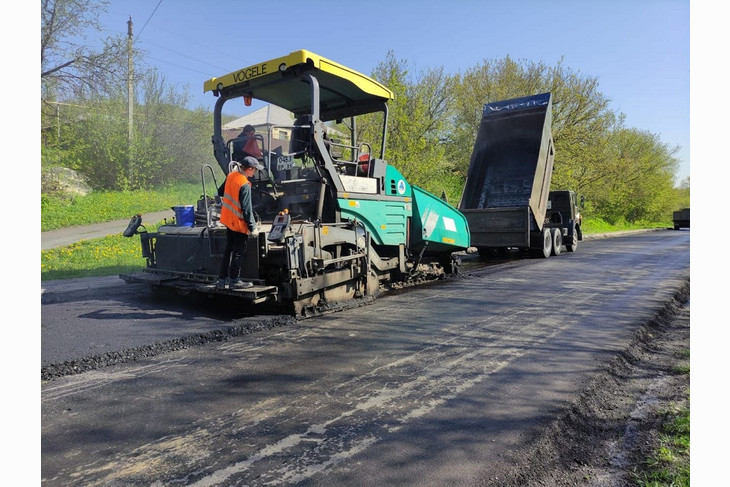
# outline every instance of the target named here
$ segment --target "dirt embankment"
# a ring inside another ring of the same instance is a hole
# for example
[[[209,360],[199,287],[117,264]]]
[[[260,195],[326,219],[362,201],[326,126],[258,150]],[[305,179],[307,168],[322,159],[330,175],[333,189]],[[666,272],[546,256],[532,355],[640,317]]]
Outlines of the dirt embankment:
[[[584,486],[619,487],[635,485],[636,474],[643,468],[643,462],[656,451],[659,445],[659,431],[668,411],[689,407],[689,367],[690,331],[689,282],[657,316],[639,330],[628,348],[608,364],[606,368],[586,381],[582,393],[568,411],[549,425],[539,438],[529,439],[527,451],[516,451],[506,459],[507,471],[491,472],[484,485],[499,487],[532,486]]]

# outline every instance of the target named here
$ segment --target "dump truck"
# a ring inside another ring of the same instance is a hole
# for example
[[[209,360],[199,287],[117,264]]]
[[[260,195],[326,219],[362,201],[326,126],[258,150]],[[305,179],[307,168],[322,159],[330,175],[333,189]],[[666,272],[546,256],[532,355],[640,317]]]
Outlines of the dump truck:
[[[564,245],[569,252],[575,251],[582,236],[581,227],[582,221],[577,195],[571,191],[556,191],[551,194],[550,189],[555,154],[551,128],[552,118],[552,93],[534,95],[484,104],[480,125],[471,158],[463,193],[458,207],[467,219],[471,236],[471,246],[476,248],[481,255],[490,255],[495,252],[510,249],[526,250],[536,256],[547,257],[560,254]]]
[[[219,221],[221,202],[215,190],[221,184],[212,165],[201,164],[201,196],[195,204],[177,206],[174,224],[163,224],[154,232],[145,230],[141,217],[134,217],[124,235],[139,235],[146,267],[140,272],[120,276],[129,283],[146,283],[155,288],[169,288],[180,292],[227,296],[243,306],[270,306],[302,318],[369,302],[385,289],[441,278],[458,271],[459,253],[469,248],[470,236],[466,219],[456,208],[409,182],[386,158],[388,103],[394,96],[388,88],[355,70],[302,49],[272,60],[264,61],[204,82],[204,91],[217,96],[213,116],[213,154],[219,168],[227,175],[238,147],[252,142],[238,137],[226,141],[221,127],[224,105],[230,112],[255,103],[272,104],[291,113],[291,123],[269,127],[265,134],[255,133],[263,167],[252,180],[252,200],[260,233],[250,236],[240,276],[254,285],[243,289],[215,286],[225,244],[226,229]]]
[[[562,242],[568,252],[573,252],[577,250],[578,242],[583,239],[582,232],[582,222],[583,224],[581,209],[584,205],[584,198],[571,190],[554,190],[549,192],[548,199],[547,211],[553,221],[549,224],[557,223],[559,227],[563,232]]]
[[[690,228],[690,208],[686,208],[673,212],[673,221],[674,229],[678,230],[681,228]]]

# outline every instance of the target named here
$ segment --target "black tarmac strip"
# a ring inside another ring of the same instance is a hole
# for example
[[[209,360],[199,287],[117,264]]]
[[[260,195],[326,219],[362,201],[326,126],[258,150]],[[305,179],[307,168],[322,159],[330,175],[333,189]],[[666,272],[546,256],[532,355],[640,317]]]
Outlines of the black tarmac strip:
[[[62,377],[86,372],[110,366],[133,362],[145,358],[153,357],[161,354],[202,345],[213,342],[222,342],[235,337],[248,335],[282,326],[293,325],[300,319],[306,318],[289,315],[277,315],[263,318],[259,315],[251,321],[234,326],[212,331],[154,343],[148,345],[90,356],[58,363],[42,365],[41,370],[41,381],[48,381]],[[405,292],[410,288],[416,286],[421,286],[438,282],[433,280],[426,280],[421,282],[381,290],[390,294]],[[343,306],[330,311],[337,312],[369,304],[372,300],[365,301],[357,300],[349,306]],[[61,301],[65,298],[49,293],[42,301],[48,303]],[[457,274],[441,279],[464,278],[464,274]],[[85,289],[67,295],[76,296],[81,292],[89,292]],[[320,316],[328,313],[318,313],[311,316]]]
[[[85,357],[81,359],[46,365],[41,367],[41,380],[46,381],[61,377],[85,372],[109,366],[132,362],[139,359],[153,357],[160,354],[201,345],[212,342],[222,342],[234,337],[242,336],[278,327],[296,323],[296,318],[289,316],[277,316],[271,318],[243,324],[219,330],[174,339],[134,348]]]

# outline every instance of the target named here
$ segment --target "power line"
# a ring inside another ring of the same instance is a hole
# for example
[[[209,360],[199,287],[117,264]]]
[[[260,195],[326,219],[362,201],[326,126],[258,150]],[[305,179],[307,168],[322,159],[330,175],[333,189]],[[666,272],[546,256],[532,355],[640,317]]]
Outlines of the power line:
[[[189,59],[197,63],[204,64],[212,67],[223,72],[228,68],[223,68],[219,66],[209,63],[205,61],[202,61],[186,54],[154,43],[149,44],[158,48],[165,50],[178,55]]]
[[[159,26],[158,28],[159,31],[175,36],[189,43],[196,44],[207,49],[208,50],[213,52],[217,52],[218,54],[222,54],[241,63],[247,62],[238,57],[233,55],[229,52],[225,50],[220,48],[220,46],[214,47],[208,45],[200,42],[196,39],[184,36],[177,32],[168,30]],[[201,62],[196,59],[191,57],[191,59]]]
[[[140,37],[146,26],[149,22],[161,4],[163,0],[160,0],[155,8],[145,23],[140,31],[137,35],[137,40]]]
[[[204,72],[194,69],[190,68],[190,67],[178,64],[165,60],[157,58],[151,56],[147,56],[148,59],[174,66],[190,71],[201,74],[208,77],[214,77],[208,72]]]
[[[181,36],[178,32],[170,31],[158,26],[155,28],[160,31],[183,39],[187,42],[196,44],[209,50],[229,57],[239,62],[244,62],[238,57],[231,54],[225,50],[215,47],[210,46],[188,37]],[[230,70],[230,67],[221,67],[181,52],[171,49],[159,44],[146,40],[145,43],[156,48],[165,50],[188,59],[197,63],[204,64],[213,68],[220,72]],[[147,54],[146,58],[184,69],[210,77],[211,73],[198,70],[162,59],[155,58]],[[134,45],[138,45],[138,41],[140,41],[141,35],[161,5],[162,0],[159,1],[151,13],[140,31],[136,33],[133,42]],[[117,30],[101,30],[108,32],[117,33]]]
[[[207,65],[220,70],[223,71],[226,69],[195,58],[186,54],[165,47],[158,44],[151,43],[159,48],[163,49],[196,62]],[[135,45],[140,38],[142,33],[158,9],[163,0],[160,0],[150,15],[140,31],[136,35],[134,41]],[[154,59],[158,61],[185,69],[194,72],[202,74],[206,76],[210,76],[210,74],[164,60],[154,58],[150,56],[149,59]],[[208,46],[198,43],[199,44],[212,49]],[[163,31],[165,29],[159,29]]]

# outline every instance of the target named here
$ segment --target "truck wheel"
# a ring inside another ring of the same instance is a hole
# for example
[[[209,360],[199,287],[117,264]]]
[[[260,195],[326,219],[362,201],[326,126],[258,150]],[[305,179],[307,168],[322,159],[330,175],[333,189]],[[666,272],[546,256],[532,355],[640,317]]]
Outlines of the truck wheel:
[[[561,228],[551,228],[552,248],[552,255],[557,256],[561,254],[562,248],[562,232]]]
[[[578,237],[577,228],[573,226],[572,236],[569,236],[567,241],[566,239],[566,250],[569,252],[574,252],[577,250],[578,242]]]
[[[553,239],[549,228],[544,228],[542,232],[542,249],[534,249],[534,256],[541,258],[547,258],[551,255],[552,251],[552,243]]]

